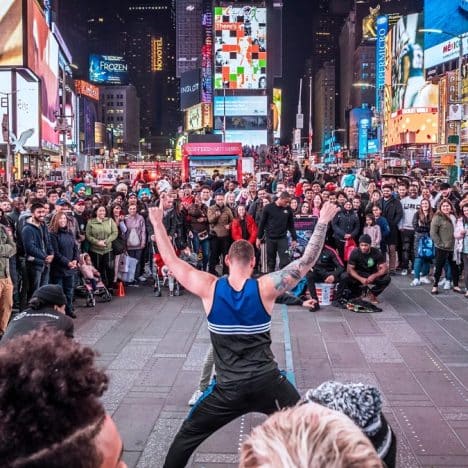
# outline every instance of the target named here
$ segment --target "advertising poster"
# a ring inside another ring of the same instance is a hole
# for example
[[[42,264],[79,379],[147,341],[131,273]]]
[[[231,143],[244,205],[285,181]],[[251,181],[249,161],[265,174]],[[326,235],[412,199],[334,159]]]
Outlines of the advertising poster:
[[[213,73],[212,69],[213,45],[213,21],[212,4],[211,0],[203,0],[202,33],[202,49],[201,53],[202,59],[201,77],[202,91],[202,102],[212,102],[213,92]]]
[[[128,84],[128,66],[123,57],[119,56],[102,55],[92,54],[89,58],[89,80],[95,83],[111,85],[124,85]]]
[[[267,131],[253,130],[226,130],[226,143],[237,142],[242,143],[242,146],[258,146],[267,144]],[[215,133],[218,134],[224,133],[220,130],[216,130]]]
[[[215,42],[214,46],[215,64],[215,89],[266,89],[267,56],[267,45],[266,8],[251,6],[238,7],[233,5],[225,7],[215,7]]]
[[[424,5],[424,20],[425,28],[438,29],[446,31],[452,35],[457,36],[468,32],[468,1],[464,0],[425,0]],[[430,33],[425,33],[424,37],[425,53],[425,63],[426,69],[433,67],[450,60],[457,59],[459,55],[459,40],[446,34]],[[464,43],[464,51],[468,51],[468,35],[465,36]]]
[[[46,148],[57,150],[59,142],[59,133],[55,131],[56,121],[56,114],[59,110],[59,46],[57,41],[52,34],[40,9],[40,8],[34,0],[28,0],[28,66],[37,76],[41,83],[41,107],[42,111],[41,136],[41,145]]]
[[[0,66],[19,66],[23,65],[23,33],[22,10],[22,0],[2,0],[0,3]]]
[[[393,28],[391,48],[392,61],[391,66],[392,111],[421,107],[429,107],[438,108],[438,86],[426,81],[424,67],[424,33],[419,31],[423,26],[423,16],[419,14],[412,14],[401,18]]]
[[[184,110],[196,105],[196,104],[200,103],[201,98],[200,77],[200,69],[195,69],[181,74],[180,87],[180,96],[181,110]]]
[[[16,125],[17,135],[22,141],[24,140],[23,146],[26,148],[38,148],[40,144],[39,138],[40,130],[39,85],[39,83],[27,81],[18,73],[16,75],[16,84],[17,88],[16,97]]]
[[[274,138],[278,139],[281,138],[281,129],[282,107],[282,89],[278,88],[273,88],[272,111],[272,122],[273,126]]]
[[[213,125],[211,111],[211,105],[208,103],[200,103],[186,110],[185,119],[185,130],[190,131],[200,130],[206,127],[212,128]]]
[[[376,21],[376,32],[377,36],[376,49],[376,73],[375,71],[376,79],[376,108],[379,113],[382,107],[381,101],[382,97],[381,91],[385,84],[385,71],[386,49],[386,36],[388,32],[388,16],[379,16]]]

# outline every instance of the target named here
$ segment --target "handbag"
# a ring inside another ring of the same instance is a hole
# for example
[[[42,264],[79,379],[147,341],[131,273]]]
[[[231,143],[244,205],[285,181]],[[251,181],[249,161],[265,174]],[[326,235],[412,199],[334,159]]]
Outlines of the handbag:
[[[124,238],[119,234],[119,235],[112,243],[112,248],[113,252],[115,255],[119,255],[126,251],[126,242]]]
[[[427,235],[423,235],[425,236],[420,237],[418,241],[418,245],[417,254],[418,257],[423,259],[430,260],[435,257],[435,246],[433,240]]]
[[[130,257],[128,255],[124,254],[123,253],[120,257],[119,261],[118,272],[121,273],[127,273],[129,269],[129,261]]]
[[[356,243],[353,238],[350,238],[345,240],[344,251],[344,261],[348,261],[350,257],[352,252],[356,247]]]

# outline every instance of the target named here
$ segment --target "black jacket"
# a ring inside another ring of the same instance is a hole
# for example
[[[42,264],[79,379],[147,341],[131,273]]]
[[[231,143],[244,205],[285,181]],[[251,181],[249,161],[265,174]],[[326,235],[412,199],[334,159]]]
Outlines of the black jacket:
[[[74,269],[73,270],[68,267],[68,263],[74,260],[79,261],[79,252],[75,236],[67,229],[61,229],[56,233],[51,233],[50,236],[54,253],[54,258],[51,267],[51,273],[53,277],[72,276],[78,270]]]
[[[386,241],[388,245],[396,245],[398,238],[398,225],[403,216],[403,209],[400,200],[392,197],[388,200],[380,199],[380,206],[382,210],[382,216],[386,218],[388,222],[390,229],[390,234]]]
[[[314,272],[315,272],[325,277],[333,275],[337,281],[340,275],[344,272],[344,266],[341,260],[335,251],[331,248],[325,245],[316,263],[313,268]]]
[[[22,238],[25,256],[30,263],[36,267],[43,267],[46,256],[55,254],[54,253],[47,226],[43,223],[39,226],[34,225],[28,220],[25,224],[22,230]]]
[[[268,239],[278,239],[286,237],[288,231],[290,232],[292,240],[296,241],[297,237],[294,225],[294,218],[293,213],[290,207],[280,207],[274,202],[273,202],[264,207],[262,217],[257,235],[258,239],[262,239],[265,234]]]
[[[352,210],[348,211],[343,208],[339,213],[338,212],[332,221],[332,227],[335,239],[343,242],[345,234],[350,234],[352,238],[356,239],[359,233],[360,229],[360,222],[357,214]]]

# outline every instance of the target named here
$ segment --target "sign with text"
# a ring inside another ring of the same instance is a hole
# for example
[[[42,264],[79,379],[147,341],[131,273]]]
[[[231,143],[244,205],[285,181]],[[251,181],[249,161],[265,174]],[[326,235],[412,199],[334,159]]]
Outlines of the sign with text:
[[[99,87],[95,86],[88,82],[83,80],[75,80],[75,88],[77,95],[79,95],[87,97],[96,101],[99,101]]]
[[[195,69],[181,74],[180,89],[180,96],[181,110],[185,110],[199,103],[201,99],[200,74],[200,69]]]
[[[92,54],[89,58],[89,80],[95,83],[106,84],[124,85],[128,84],[128,66],[123,57],[119,56],[102,55]]]

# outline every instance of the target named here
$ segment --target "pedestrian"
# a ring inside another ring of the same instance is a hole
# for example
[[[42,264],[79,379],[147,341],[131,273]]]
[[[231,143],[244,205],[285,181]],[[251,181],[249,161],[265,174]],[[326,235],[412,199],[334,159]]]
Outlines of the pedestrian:
[[[38,330],[44,326],[51,327],[57,330],[63,331],[67,337],[74,338],[74,324],[72,319],[65,314],[67,300],[61,286],[57,285],[45,285],[35,291],[28,304],[28,308],[14,317],[8,326],[1,342],[3,344],[12,339],[29,333],[34,330]]]
[[[468,202],[464,203],[461,203],[461,210],[462,214],[458,220],[456,226],[455,237],[457,240],[457,244],[459,244],[459,252],[463,266],[464,270],[465,294],[465,298],[468,298]]]
[[[29,300],[35,290],[49,282],[50,270],[50,266],[54,257],[54,253],[50,237],[49,231],[45,223],[45,212],[43,203],[34,203],[31,207],[31,217],[25,223],[21,234],[26,260],[28,279],[28,284],[27,299]]]
[[[335,206],[327,204],[322,208],[319,222],[302,258],[288,265],[283,269],[257,279],[250,279],[256,261],[253,246],[243,239],[232,244],[226,259],[230,276],[219,278],[211,274],[199,271],[177,257],[163,226],[163,195],[159,207],[151,208],[150,215],[159,252],[178,281],[189,291],[201,298],[207,315],[211,341],[213,347],[216,372],[216,382],[196,404],[176,436],[167,455],[164,468],[183,467],[197,446],[218,429],[243,414],[254,411],[270,414],[282,407],[292,406],[299,401],[299,393],[280,371],[271,351],[271,315],[276,297],[293,288],[314,264],[322,248],[328,224],[337,211]]]
[[[66,214],[62,212],[58,212],[52,218],[50,224],[50,236],[54,253],[54,258],[51,264],[50,279],[51,283],[56,284],[61,286],[66,298],[66,307],[65,311],[66,315],[72,318],[76,318],[73,308],[73,297],[76,274],[78,270],[79,252],[77,242],[73,233],[68,228],[68,219]]]
[[[413,286],[418,286],[421,284],[432,284],[428,277],[432,261],[432,255],[429,257],[420,252],[419,246],[422,238],[429,238],[431,222],[433,217],[433,211],[429,199],[422,199],[421,201],[419,210],[414,214],[413,225],[415,234],[414,243],[414,252],[415,256],[414,267],[414,278],[410,285]],[[430,240],[431,244],[434,241]]]
[[[13,284],[10,275],[10,260],[16,253],[16,245],[12,237],[8,232],[3,225],[0,225],[0,338],[4,334],[11,315],[13,304]]]
[[[291,248],[295,250],[297,243],[297,237],[294,225],[294,218],[293,213],[289,205],[291,198],[289,192],[282,191],[274,202],[269,204],[264,207],[262,217],[258,231],[256,245],[259,250],[263,240],[266,244],[266,249],[268,272],[275,272],[276,261],[277,255],[279,258],[279,269],[285,267],[290,261],[289,248],[287,234],[289,232],[291,236]]]

